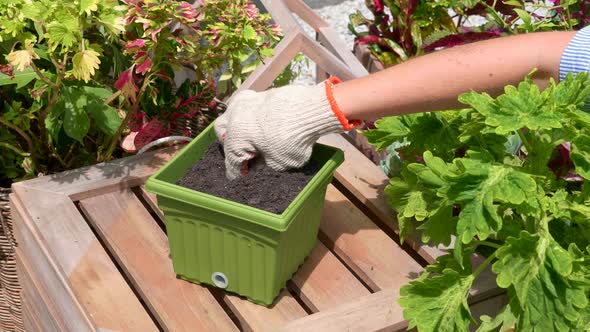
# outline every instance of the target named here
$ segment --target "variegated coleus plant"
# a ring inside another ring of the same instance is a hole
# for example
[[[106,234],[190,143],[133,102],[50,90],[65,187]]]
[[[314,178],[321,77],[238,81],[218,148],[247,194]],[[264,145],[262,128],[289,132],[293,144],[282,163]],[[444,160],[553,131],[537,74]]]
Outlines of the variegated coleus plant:
[[[260,13],[254,4],[248,1],[211,0],[194,2],[154,0],[125,0],[128,8],[125,18],[127,29],[125,36],[124,53],[132,57],[132,63],[121,75],[115,85],[123,97],[124,108],[127,112],[121,131],[129,130],[123,145],[127,151],[135,151],[151,141],[171,134],[194,135],[218,115],[217,103],[214,99],[217,93],[215,77],[224,66],[228,67],[230,76],[239,79],[243,64],[253,53],[256,59],[248,66],[256,66],[264,58],[272,55],[271,42],[278,40],[280,33],[279,26],[267,23],[271,16]],[[188,79],[178,81],[178,72],[188,73]],[[109,151],[115,148],[118,137],[114,136]],[[194,126],[188,130],[187,121],[199,124]]]
[[[137,1],[97,0],[63,1],[39,0],[8,0],[0,2],[0,50],[4,56],[0,60],[0,92],[2,99],[0,118],[0,185],[9,185],[11,181],[46,173],[53,173],[123,156],[118,144],[123,133],[146,129],[137,141],[141,144],[172,132],[174,120],[200,116],[205,118],[199,124],[209,121],[217,115],[208,111],[216,109],[213,100],[215,93],[213,75],[225,62],[230,65],[229,71],[237,71],[248,53],[255,53],[260,58],[271,54],[271,44],[280,34],[278,27],[267,23],[268,16],[260,14],[254,5],[247,1],[211,0],[194,2],[153,0]],[[190,80],[174,82],[174,71],[189,66],[193,74]]]

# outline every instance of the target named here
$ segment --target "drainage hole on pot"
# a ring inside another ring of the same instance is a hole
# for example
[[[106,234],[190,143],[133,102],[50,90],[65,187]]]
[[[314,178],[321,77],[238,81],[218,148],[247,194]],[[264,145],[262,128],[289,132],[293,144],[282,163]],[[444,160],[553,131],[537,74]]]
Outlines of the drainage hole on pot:
[[[212,279],[213,283],[218,287],[223,288],[227,288],[228,284],[228,280],[226,276],[223,273],[219,272],[215,272],[214,274],[213,272]]]

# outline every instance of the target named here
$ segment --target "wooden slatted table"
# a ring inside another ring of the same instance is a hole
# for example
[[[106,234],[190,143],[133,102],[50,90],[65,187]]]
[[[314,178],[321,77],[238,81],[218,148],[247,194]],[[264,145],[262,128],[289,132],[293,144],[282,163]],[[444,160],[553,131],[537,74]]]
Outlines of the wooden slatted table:
[[[177,279],[172,269],[165,227],[153,196],[142,189],[143,182],[178,151],[171,148],[95,166],[15,184],[11,200],[18,244],[17,265],[22,286],[23,317],[29,331],[281,331],[352,331],[403,330],[408,326],[396,301],[400,287],[418,276],[426,263],[443,253],[440,249],[427,247],[412,241],[402,247],[397,241],[397,228],[391,213],[381,194],[387,179],[380,170],[341,136],[323,137],[322,142],[345,150],[346,160],[337,171],[334,183],[328,188],[319,239],[314,250],[270,308],[260,306],[232,294]],[[504,299],[490,274],[481,274],[471,298],[474,312],[491,314],[503,305]]]

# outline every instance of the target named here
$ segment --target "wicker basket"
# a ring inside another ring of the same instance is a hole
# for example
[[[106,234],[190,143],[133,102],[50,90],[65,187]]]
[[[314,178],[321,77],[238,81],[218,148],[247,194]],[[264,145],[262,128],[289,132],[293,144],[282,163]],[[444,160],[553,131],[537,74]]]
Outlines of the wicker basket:
[[[9,200],[10,189],[6,188],[0,188],[0,331],[12,332],[15,331],[24,331],[21,309],[20,286],[17,277],[16,269],[15,250],[16,243],[13,235],[12,218],[11,220]]]

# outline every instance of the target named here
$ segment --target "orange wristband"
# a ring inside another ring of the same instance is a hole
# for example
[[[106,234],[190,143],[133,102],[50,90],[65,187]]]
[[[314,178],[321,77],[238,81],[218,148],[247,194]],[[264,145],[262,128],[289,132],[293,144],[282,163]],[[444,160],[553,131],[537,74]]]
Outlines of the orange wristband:
[[[338,84],[342,82],[340,79],[332,75],[329,79],[325,80],[326,95],[329,102],[332,110],[342,125],[345,131],[348,131],[357,127],[361,125],[363,121],[357,120],[348,120],[339,107],[333,95],[333,88],[334,84]]]

